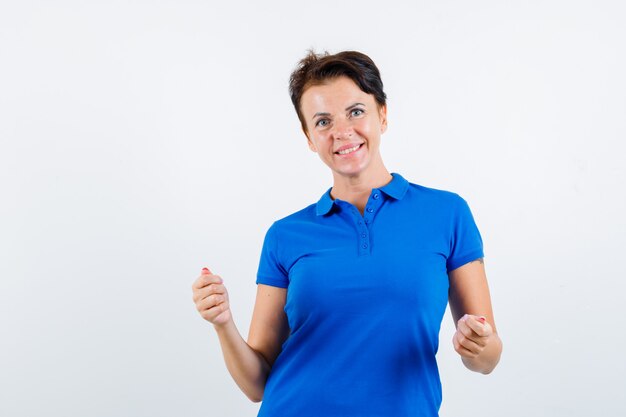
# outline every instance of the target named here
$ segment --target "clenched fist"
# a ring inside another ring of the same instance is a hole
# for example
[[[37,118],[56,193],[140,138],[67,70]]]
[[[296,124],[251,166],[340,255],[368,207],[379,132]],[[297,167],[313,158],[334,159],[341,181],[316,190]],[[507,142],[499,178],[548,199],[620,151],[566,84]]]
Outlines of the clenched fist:
[[[490,324],[486,321],[484,317],[466,314],[457,321],[457,329],[453,337],[453,342],[454,348],[462,357],[469,358],[475,358],[485,349],[490,339],[493,334],[493,330]]]
[[[214,274],[207,268],[203,268],[201,275],[196,280],[192,285],[193,298],[196,308],[204,319],[214,324],[214,326],[222,326],[229,322],[232,318],[229,304],[229,300],[227,291],[220,276]]]

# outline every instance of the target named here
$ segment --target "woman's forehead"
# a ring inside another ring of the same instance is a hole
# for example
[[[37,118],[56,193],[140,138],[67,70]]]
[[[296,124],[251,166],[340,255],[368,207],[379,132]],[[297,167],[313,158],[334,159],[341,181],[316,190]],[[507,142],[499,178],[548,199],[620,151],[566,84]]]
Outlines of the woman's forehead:
[[[325,110],[337,109],[342,110],[346,107],[358,102],[367,106],[376,103],[373,96],[364,92],[348,77],[339,77],[324,82],[320,84],[313,85],[307,88],[304,92],[301,99],[301,108],[304,113],[316,112],[323,108]]]

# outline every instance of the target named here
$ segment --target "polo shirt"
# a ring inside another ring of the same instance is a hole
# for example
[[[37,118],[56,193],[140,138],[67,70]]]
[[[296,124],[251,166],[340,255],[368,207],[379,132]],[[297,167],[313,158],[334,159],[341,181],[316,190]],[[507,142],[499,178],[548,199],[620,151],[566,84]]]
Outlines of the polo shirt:
[[[258,417],[438,416],[442,395],[436,359],[439,331],[448,300],[448,272],[484,255],[481,236],[466,201],[456,193],[426,187],[409,182],[399,174],[392,173],[392,180],[384,186],[372,189],[363,214],[351,203],[330,197],[331,187],[316,203],[274,222],[266,232],[255,283],[287,288],[285,311],[291,330],[268,376]]]

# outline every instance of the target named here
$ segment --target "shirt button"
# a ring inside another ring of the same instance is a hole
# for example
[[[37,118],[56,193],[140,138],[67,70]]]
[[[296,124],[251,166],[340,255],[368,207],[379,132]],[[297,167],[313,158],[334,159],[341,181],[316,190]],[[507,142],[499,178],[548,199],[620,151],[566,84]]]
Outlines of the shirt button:
[[[366,236],[366,233],[362,233],[361,237],[364,238],[366,238],[367,234]]]
[[[367,209],[368,212],[371,213],[375,210],[374,209],[370,207],[370,208]]]
[[[377,193],[376,192],[373,196],[374,199],[378,199],[379,198],[379,194]]]
[[[360,219],[358,222],[358,225],[362,225],[362,221]]]
[[[362,246],[363,249],[366,249],[368,246],[365,242]]]
[[[370,222],[369,221],[368,219],[365,219],[365,222],[366,224]]]

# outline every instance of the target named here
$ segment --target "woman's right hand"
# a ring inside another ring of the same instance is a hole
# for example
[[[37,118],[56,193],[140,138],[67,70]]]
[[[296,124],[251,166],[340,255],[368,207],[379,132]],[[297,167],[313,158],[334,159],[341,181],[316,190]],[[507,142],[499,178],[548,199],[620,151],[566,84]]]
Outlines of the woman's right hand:
[[[229,302],[228,293],[220,276],[214,274],[207,268],[203,268],[201,275],[196,280],[192,285],[193,296],[193,300],[198,311],[204,319],[214,324],[214,326],[222,326],[228,323],[232,318]]]

